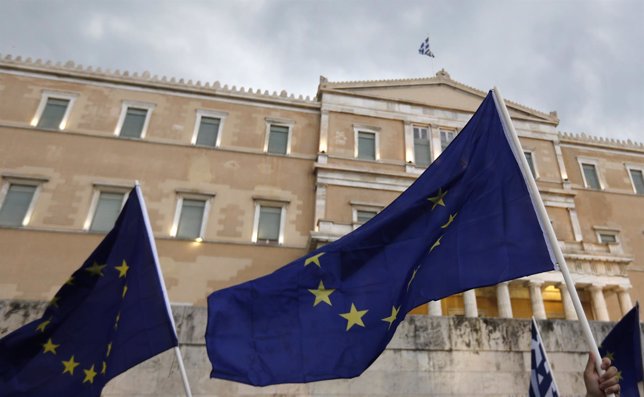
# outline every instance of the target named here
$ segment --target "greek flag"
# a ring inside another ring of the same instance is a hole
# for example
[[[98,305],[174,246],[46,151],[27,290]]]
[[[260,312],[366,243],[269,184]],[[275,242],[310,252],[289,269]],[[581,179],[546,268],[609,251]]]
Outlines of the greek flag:
[[[427,37],[421,44],[418,51],[420,55],[426,55],[432,58],[436,57],[435,56],[432,52],[430,48],[429,42],[429,38]]]
[[[542,340],[535,321],[533,317],[532,321],[531,342],[531,373],[529,391],[529,397],[558,397],[559,395],[555,381],[544,349]]]

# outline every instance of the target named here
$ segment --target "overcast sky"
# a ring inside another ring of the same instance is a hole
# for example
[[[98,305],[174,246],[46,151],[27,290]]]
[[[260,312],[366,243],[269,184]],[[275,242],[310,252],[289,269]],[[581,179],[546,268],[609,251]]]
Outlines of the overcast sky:
[[[449,0],[398,1],[352,0],[230,1],[76,1],[0,0],[0,53],[59,61],[72,60],[83,65],[141,72],[226,84],[314,96],[321,74],[334,81],[429,77],[444,67],[454,79],[484,91],[498,85],[506,99],[546,112],[556,110],[561,120],[558,130],[644,142],[644,0],[595,1],[548,0],[466,1]],[[435,59],[417,54],[418,45],[428,34]]]

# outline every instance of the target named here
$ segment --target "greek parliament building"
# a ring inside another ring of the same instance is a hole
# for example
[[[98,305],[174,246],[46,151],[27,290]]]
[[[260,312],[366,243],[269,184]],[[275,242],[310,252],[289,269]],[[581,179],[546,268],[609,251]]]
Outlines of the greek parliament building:
[[[267,274],[301,256],[360,227],[406,189],[458,134],[487,93],[454,80],[443,69],[431,78],[374,81],[332,82],[321,76],[315,98],[259,90],[133,73],[3,56],[0,63],[0,300],[48,301],[110,229],[130,189],[139,180],[144,193],[170,299],[173,303],[204,307],[209,292]],[[589,319],[615,322],[644,295],[644,145],[559,132],[556,112],[545,113],[508,100],[509,110]],[[416,315],[501,318],[576,319],[561,273],[549,272],[455,295],[414,309]]]

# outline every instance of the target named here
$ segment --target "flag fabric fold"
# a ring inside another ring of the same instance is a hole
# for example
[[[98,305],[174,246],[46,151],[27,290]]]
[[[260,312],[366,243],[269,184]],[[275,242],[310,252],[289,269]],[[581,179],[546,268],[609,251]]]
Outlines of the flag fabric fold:
[[[66,281],[49,304],[41,318],[22,327],[0,340],[0,396],[100,396],[102,389],[109,380],[133,366],[176,345],[177,339],[166,302],[153,248],[154,244],[146,224],[138,185],[131,192],[113,228],[80,268]]]
[[[507,141],[493,95],[491,91],[470,121],[447,148],[411,186],[384,210],[358,229],[263,277],[215,292],[208,297],[208,323],[205,337],[209,357],[213,367],[211,376],[256,385],[303,382],[354,377],[362,373],[383,351],[407,312],[421,304],[467,290],[555,269],[520,168]]]
[[[643,365],[640,322],[639,321],[639,302],[614,326],[614,327],[605,338],[599,347],[601,356],[610,358],[613,366],[617,368],[619,372],[618,376],[620,385],[620,396],[625,397],[639,397],[638,382],[644,381],[644,374]]]
[[[535,319],[532,317],[531,338],[531,372],[529,390],[529,397],[558,397],[559,393],[551,369],[539,331]]]

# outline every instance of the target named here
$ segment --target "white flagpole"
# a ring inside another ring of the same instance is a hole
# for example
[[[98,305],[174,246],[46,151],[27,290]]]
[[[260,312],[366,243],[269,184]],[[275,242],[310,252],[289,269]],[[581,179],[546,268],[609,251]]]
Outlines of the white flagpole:
[[[601,357],[576,289],[554,231],[542,200],[526,159],[522,152],[521,145],[502,96],[498,88],[496,86],[493,90],[495,102],[500,115],[508,142],[520,167],[543,231],[546,235],[548,244],[551,251],[551,255],[554,254],[556,261],[561,272],[570,295],[584,334],[591,352],[594,356],[596,369],[599,374],[603,374],[601,367]]]
[[[146,206],[138,179],[135,184],[135,188],[141,207],[145,224],[147,231],[151,248],[153,255],[163,294],[166,308],[176,337],[177,336],[176,327],[172,313],[166,288],[159,260],[155,242],[150,223]],[[192,397],[191,391],[184,365],[182,356],[179,347],[175,345],[174,349],[182,378],[185,394],[188,397]]]

